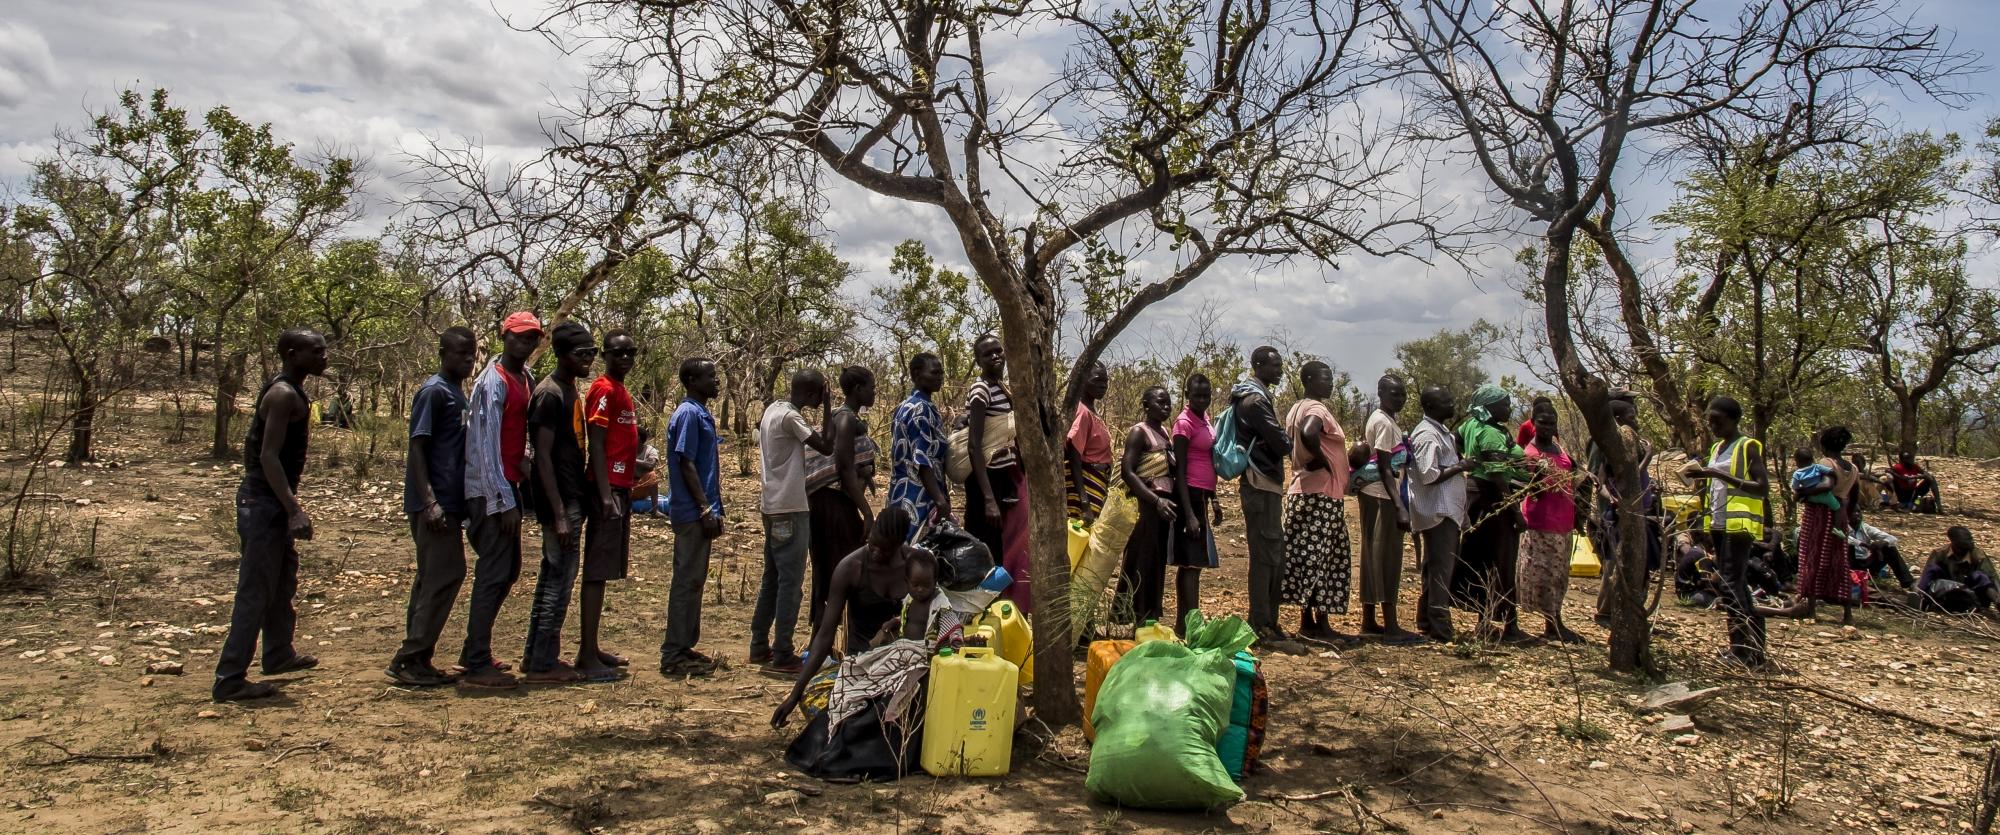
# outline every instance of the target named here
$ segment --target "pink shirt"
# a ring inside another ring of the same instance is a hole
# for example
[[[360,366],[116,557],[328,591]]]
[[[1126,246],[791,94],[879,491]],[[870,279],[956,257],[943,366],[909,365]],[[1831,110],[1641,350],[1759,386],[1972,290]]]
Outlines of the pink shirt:
[[[1189,438],[1189,447],[1186,459],[1182,464],[1187,474],[1188,487],[1212,491],[1216,489],[1216,476],[1213,465],[1212,454],[1214,439],[1212,427],[1206,415],[1194,413],[1191,409],[1185,408],[1173,424],[1172,436]]]
[[[1344,430],[1324,404],[1317,400],[1305,399],[1294,404],[1286,417],[1286,430],[1293,440],[1292,458],[1295,470],[1287,493],[1325,495],[1338,500],[1344,498],[1350,474]],[[1312,418],[1318,418],[1321,424],[1321,452],[1330,467],[1317,470],[1305,469],[1310,457],[1304,431],[1305,424]]]
[[[1547,532],[1567,532],[1573,530],[1575,521],[1575,509],[1573,491],[1566,483],[1567,476],[1545,471],[1540,477],[1544,483],[1557,484],[1546,491],[1536,493],[1523,500],[1523,515],[1529,529]],[[1556,452],[1552,455],[1543,451],[1538,445],[1531,443],[1525,447],[1525,456],[1528,461],[1544,460],[1556,470],[1566,474],[1574,472],[1574,461],[1558,441]]]
[[[1111,439],[1106,425],[1090,408],[1079,402],[1076,407],[1075,417],[1066,437],[1068,445],[1077,451],[1078,459],[1084,463],[1108,467],[1113,461]]]

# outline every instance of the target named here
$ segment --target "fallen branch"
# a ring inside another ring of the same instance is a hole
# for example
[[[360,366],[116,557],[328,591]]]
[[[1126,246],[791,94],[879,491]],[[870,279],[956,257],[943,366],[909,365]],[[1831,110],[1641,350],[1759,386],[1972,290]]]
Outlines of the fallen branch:
[[[1999,734],[1969,731],[1897,709],[1867,702],[1857,697],[1821,685],[1808,682],[1794,682],[1736,673],[1722,672],[1718,676],[1726,679],[1752,683],[1772,689],[1811,692],[1855,709],[1900,720],[1912,724],[1940,731],[1972,741],[1989,742],[2000,738]]]
[[[1319,800],[1331,797],[1344,796],[1349,792],[1343,788],[1300,795],[1277,793],[1268,793],[1264,795],[1266,799],[1293,802],[1306,802]]]
[[[168,750],[157,736],[146,751],[133,753],[77,752],[60,743],[45,737],[37,736],[26,741],[40,743],[61,750],[66,756],[60,759],[47,761],[32,761],[25,764],[34,767],[53,767],[78,762],[98,761],[111,762],[152,762],[167,754]]]
[[[325,740],[312,743],[291,747],[280,752],[270,760],[270,764],[274,765],[295,754],[311,753],[316,754],[322,752],[330,743]]]

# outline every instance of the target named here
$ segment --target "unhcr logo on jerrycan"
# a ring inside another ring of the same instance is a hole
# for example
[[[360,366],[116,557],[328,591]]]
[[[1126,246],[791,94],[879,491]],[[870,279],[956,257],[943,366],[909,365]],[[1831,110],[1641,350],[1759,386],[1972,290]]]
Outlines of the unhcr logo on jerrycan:
[[[986,730],[987,724],[987,713],[984,707],[972,709],[970,718],[969,729],[973,731],[982,731]]]

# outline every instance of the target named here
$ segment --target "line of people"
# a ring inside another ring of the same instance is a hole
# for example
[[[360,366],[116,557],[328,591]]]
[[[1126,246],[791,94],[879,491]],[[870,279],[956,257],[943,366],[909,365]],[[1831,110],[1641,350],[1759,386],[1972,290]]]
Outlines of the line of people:
[[[1132,624],[1163,618],[1167,568],[1173,567],[1179,627],[1200,602],[1201,572],[1220,565],[1213,532],[1225,516],[1216,498],[1224,452],[1240,457],[1239,496],[1249,553],[1249,620],[1265,650],[1304,652],[1301,640],[1346,645],[1361,639],[1332,629],[1359,585],[1360,631],[1390,645],[1453,640],[1453,606],[1477,612],[1479,634],[1524,643],[1517,608],[1543,615],[1543,640],[1580,640],[1562,621],[1573,534],[1585,529],[1577,501],[1592,482],[1604,507],[1615,508],[1600,450],[1581,468],[1562,440],[1553,402],[1540,397],[1517,428],[1507,392],[1489,384],[1472,393],[1461,421],[1452,391],[1436,384],[1420,392],[1421,420],[1406,434],[1396,420],[1408,401],[1405,381],[1384,375],[1361,438],[1353,444],[1328,406],[1334,372],[1319,361],[1298,368],[1303,396],[1280,419],[1272,390],[1286,374],[1280,352],[1264,345],[1213,417],[1214,384],[1200,373],[1185,380],[1178,413],[1165,386],[1148,388],[1116,454],[1098,408],[1109,384],[1104,367],[1092,369],[1064,445],[1066,510],[1077,528],[1096,528],[1128,498],[1134,514],[1119,549],[1118,595]],[[438,369],[412,396],[404,496],[417,558],[404,638],[384,672],[398,684],[497,686],[618,680],[630,661],[599,643],[607,584],[628,576],[633,491],[660,481],[673,534],[672,573],[659,669],[668,677],[710,674],[718,662],[698,649],[710,551],[724,524],[717,425],[708,408],[720,385],[714,362],[690,357],[678,369],[685,396],[672,413],[660,457],[643,448],[637,410],[625,383],[641,350],[630,334],[563,322],[547,335],[554,371],[536,382],[527,363],[544,340],[542,322],[523,311],[502,321],[502,350],[463,392],[477,353],[477,335],[459,327],[439,335]],[[837,409],[822,373],[801,369],[758,420],[764,557],[748,652],[749,661],[805,682],[832,651],[832,630],[845,621],[850,652],[896,621],[923,533],[943,520],[962,521],[1014,579],[1005,594],[1031,614],[1027,500],[1001,341],[989,334],[974,342],[977,369],[957,431],[949,431],[934,397],[944,384],[942,362],[927,352],[909,360],[912,391],[893,411],[886,509],[874,510],[878,450],[863,415],[875,403],[875,376],[860,365],[841,370]],[[296,492],[304,467],[311,405],[302,384],[327,368],[324,339],[295,329],[278,340],[282,371],[260,393],[248,433],[236,511],[243,552],[237,594],[212,694],[217,701],[268,697],[275,689],[246,677],[260,638],[266,676],[310,668],[318,661],[293,648],[298,541],[314,533]],[[1754,667],[1763,664],[1763,615],[1747,588],[1753,543],[1765,540],[1769,485],[1760,443],[1740,433],[1741,406],[1718,396],[1706,411],[1715,446],[1681,475],[1708,484],[1704,532],[1714,555],[1715,593],[1729,617],[1732,660]],[[532,509],[541,528],[541,560],[518,673],[492,653],[492,626],[521,569],[521,516]],[[1834,527],[1830,509],[1809,510],[1802,534],[1801,606],[1836,598],[1823,540]],[[1944,579],[1985,607],[1994,599],[1991,570],[1969,546],[1927,566],[1924,580]],[[439,670],[432,656],[467,575],[466,544],[475,552],[466,636],[456,665]],[[1397,606],[1406,533],[1417,538],[1419,587],[1414,632],[1404,629]],[[1858,496],[1840,432],[1822,434],[1831,494]],[[1612,403],[1623,441],[1646,461],[1630,397]],[[577,651],[565,661],[560,633],[580,580]],[[1343,499],[1355,491],[1361,515],[1358,585]],[[814,641],[807,658],[795,653],[796,619],[806,604]],[[1279,604],[1301,608],[1296,633],[1281,628]],[[1599,536],[1618,530],[1610,512]],[[585,383],[601,355],[604,373]]]

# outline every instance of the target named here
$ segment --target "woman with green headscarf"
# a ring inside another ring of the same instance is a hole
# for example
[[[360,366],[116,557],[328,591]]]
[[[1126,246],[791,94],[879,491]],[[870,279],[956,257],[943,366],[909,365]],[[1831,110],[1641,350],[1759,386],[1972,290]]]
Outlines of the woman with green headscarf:
[[[1516,643],[1532,641],[1533,637],[1519,629],[1515,609],[1515,577],[1520,532],[1518,503],[1507,500],[1515,483],[1528,477],[1518,465],[1524,454],[1505,426],[1511,417],[1511,399],[1504,389],[1487,383],[1476,390],[1468,402],[1467,417],[1457,428],[1462,457],[1483,461],[1468,472],[1468,517],[1471,523],[1463,536],[1452,583],[1453,598],[1478,613],[1482,638],[1498,626],[1503,641]]]

